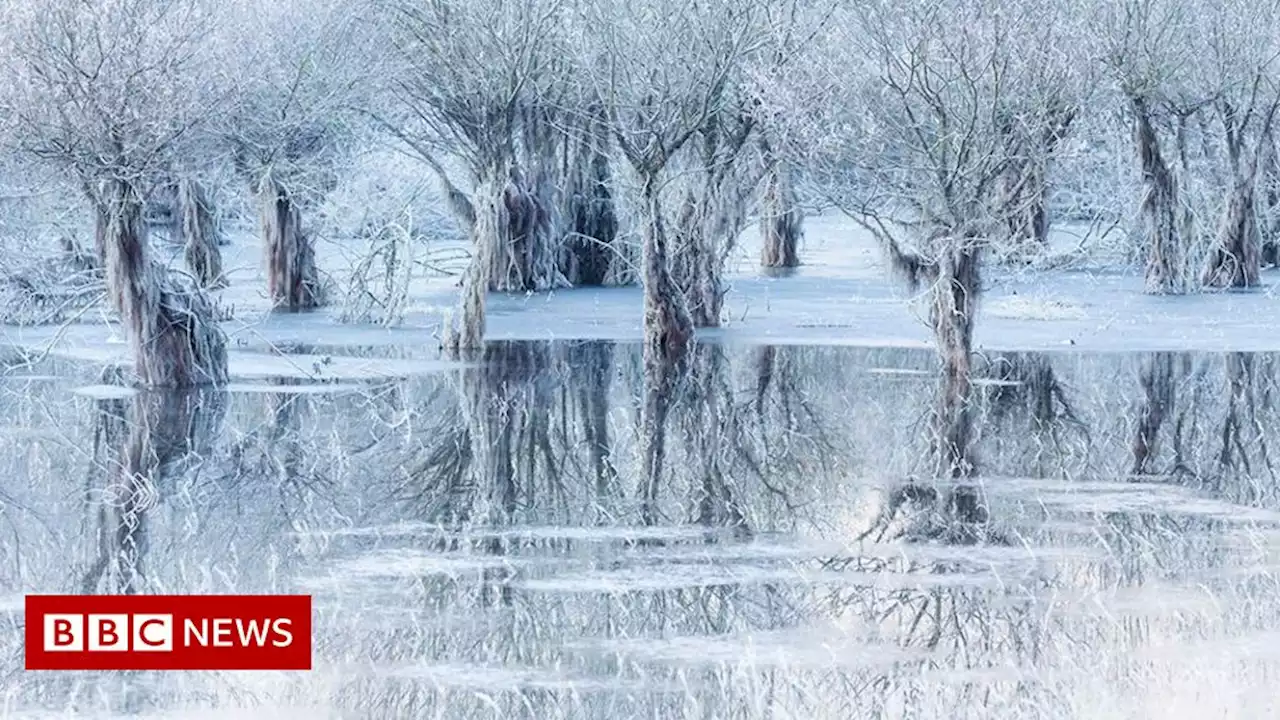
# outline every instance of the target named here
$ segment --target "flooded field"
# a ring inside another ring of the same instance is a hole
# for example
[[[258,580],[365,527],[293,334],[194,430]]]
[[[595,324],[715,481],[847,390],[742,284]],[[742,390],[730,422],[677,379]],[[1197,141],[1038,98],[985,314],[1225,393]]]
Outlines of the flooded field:
[[[357,348],[302,348],[308,365],[337,369],[327,384],[246,374],[225,390],[167,394],[126,391],[85,361],[12,362],[0,383],[0,710],[5,716],[409,718],[1260,718],[1280,713],[1273,689],[1280,652],[1280,487],[1275,478],[1280,429],[1280,354],[980,353],[975,358],[971,472],[939,481],[932,469],[933,413],[942,390],[933,352],[920,350],[699,344],[671,394],[657,482],[643,479],[640,345],[577,341],[491,343],[482,359],[394,380],[338,371],[360,363]],[[308,673],[26,673],[22,669],[22,594],[30,592],[146,593],[297,592],[315,596],[315,670]]]

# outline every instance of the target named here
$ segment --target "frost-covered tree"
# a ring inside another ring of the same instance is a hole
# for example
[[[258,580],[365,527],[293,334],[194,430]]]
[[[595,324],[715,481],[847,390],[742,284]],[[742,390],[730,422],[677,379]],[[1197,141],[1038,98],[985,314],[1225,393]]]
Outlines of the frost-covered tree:
[[[1210,5],[1205,29],[1200,35],[1207,47],[1201,59],[1209,64],[1216,92],[1212,110],[1222,139],[1218,145],[1225,178],[1220,222],[1201,275],[1201,283],[1213,287],[1249,287],[1258,285],[1262,238],[1258,223],[1257,190],[1260,170],[1269,151],[1274,152],[1273,129],[1280,100],[1280,37],[1275,33],[1280,16],[1280,3],[1230,0]]]
[[[637,210],[642,238],[641,270],[645,292],[646,353],[656,356],[678,351],[689,341],[694,323],[686,296],[690,275],[676,270],[681,252],[702,250],[680,244],[679,232],[701,219],[715,224],[723,219],[714,197],[741,149],[752,122],[738,88],[743,60],[759,47],[760,7],[755,3],[718,2],[694,4],[673,1],[638,4],[607,0],[583,4],[578,19],[583,52],[581,61],[608,107],[609,128],[638,183]],[[695,192],[692,208],[673,175],[692,166],[710,186]],[[672,228],[675,207],[686,217]],[[705,298],[720,291],[711,287]],[[708,321],[711,314],[698,310]]]
[[[198,0],[105,0],[89,3],[76,0],[55,0],[51,2],[8,7],[4,30],[10,45],[0,57],[6,66],[3,107],[14,123],[13,143],[19,150],[64,169],[75,179],[94,210],[97,251],[105,267],[110,300],[126,328],[138,381],[150,386],[185,386],[226,381],[225,335],[215,322],[210,302],[200,289],[186,284],[151,256],[142,205],[168,162],[191,148],[188,142],[215,105],[207,77],[212,7]]]
[[[276,308],[292,312],[311,309],[324,303],[324,293],[315,258],[314,231],[308,214],[334,185],[334,167],[348,149],[357,107],[361,106],[369,75],[377,70],[367,62],[376,41],[372,24],[364,22],[370,6],[336,0],[304,0],[282,3],[259,0],[233,0],[224,9],[236,22],[228,22],[220,44],[231,85],[233,111],[226,115],[221,129],[237,165],[257,199],[269,294]]]
[[[463,282],[463,311],[447,342],[451,345],[475,348],[483,335],[485,291],[529,291],[630,280],[626,254],[620,247],[614,202],[611,138],[602,130],[603,108],[599,98],[579,80],[564,35],[566,4],[563,0],[528,0],[479,3],[445,1],[395,0],[387,17],[396,49],[396,70],[388,76],[385,101],[375,107],[377,118],[438,176],[455,214],[472,241],[473,258]]]
[[[646,493],[656,492],[665,453],[665,424],[695,323],[714,324],[719,322],[719,267],[727,232],[736,232],[740,217],[732,174],[751,125],[739,88],[743,61],[759,47],[760,9],[756,3],[722,1],[692,4],[675,0],[635,3],[618,0],[595,0],[578,5],[574,28],[582,71],[605,102],[608,128],[638,185],[633,201],[641,236],[645,393],[642,415]],[[677,179],[680,170],[693,171]]]
[[[1260,255],[1255,199],[1258,171],[1271,135],[1278,93],[1276,70],[1275,3],[1128,0],[1107,4],[1099,15],[1106,44],[1105,59],[1130,112],[1142,180],[1138,232],[1146,251],[1146,288],[1149,293],[1183,293],[1193,288],[1199,253],[1208,252],[1199,276],[1204,285],[1245,287],[1257,284]],[[1216,235],[1211,229],[1214,207],[1221,207]]]
[[[905,3],[878,3],[840,10],[831,17],[831,31],[818,38],[826,61],[810,65],[807,75],[780,87],[770,101],[808,150],[815,183],[831,202],[867,228],[881,242],[892,262],[913,284],[926,282],[931,300],[931,322],[947,376],[940,414],[952,444],[965,442],[960,413],[967,412],[972,338],[979,294],[981,258],[986,249],[1010,244],[1012,221],[1038,201],[1039,192],[1023,192],[1035,176],[1019,169],[1040,160],[1043,144],[1008,141],[1014,129],[1023,137],[1039,137],[1060,120],[1059,87],[1045,70],[1060,64],[1051,34],[1051,5],[1009,0],[915,0]],[[949,456],[964,457],[963,447]]]
[[[188,268],[200,284],[207,289],[225,288],[228,283],[223,273],[221,250],[221,230],[215,207],[207,191],[196,178],[186,175],[178,181],[177,206],[185,259]]]
[[[757,125],[756,136],[763,176],[758,197],[758,217],[761,240],[760,264],[764,268],[792,268],[799,265],[799,243],[803,236],[804,213],[800,205],[798,174],[803,150],[792,145],[795,138],[786,132],[786,118],[775,118],[774,113],[788,111],[771,102],[781,89],[793,82],[798,72],[804,73],[806,64],[822,61],[821,53],[814,53],[816,36],[823,31],[837,4],[826,0],[789,0],[785,2],[766,3],[762,48],[747,66],[747,85],[752,98],[752,113]]]
[[[391,7],[391,26],[400,62],[391,83],[392,98],[383,124],[407,142],[439,177],[454,213],[471,236],[473,255],[463,281],[461,315],[446,326],[445,344],[459,348],[479,348],[484,335],[486,293],[490,289],[553,288],[557,283],[550,206],[532,184],[529,170],[518,162],[516,145],[526,116],[536,126],[540,109],[537,95],[556,71],[555,52],[544,40],[557,25],[560,2],[496,3],[420,2],[409,0]],[[447,160],[457,156],[470,176],[459,185],[448,171]]]

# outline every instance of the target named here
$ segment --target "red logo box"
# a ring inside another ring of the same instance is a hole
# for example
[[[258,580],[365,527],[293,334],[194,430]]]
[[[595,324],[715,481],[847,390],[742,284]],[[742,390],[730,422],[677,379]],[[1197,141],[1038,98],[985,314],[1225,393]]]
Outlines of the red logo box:
[[[312,666],[311,597],[303,595],[27,595],[25,599],[25,666],[27,670],[310,670]]]

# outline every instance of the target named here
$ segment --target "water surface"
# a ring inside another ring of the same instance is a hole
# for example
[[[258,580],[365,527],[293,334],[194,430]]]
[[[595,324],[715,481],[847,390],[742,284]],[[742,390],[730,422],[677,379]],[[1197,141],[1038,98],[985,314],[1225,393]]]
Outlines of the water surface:
[[[672,394],[662,473],[655,486],[640,478],[642,373],[637,344],[491,343],[482,362],[383,380],[357,375],[317,383],[252,374],[226,390],[171,394],[121,392],[83,361],[11,362],[0,383],[0,637],[0,706],[6,715],[404,718],[952,718],[1268,717],[1280,712],[1272,698],[1280,636],[1280,495],[1274,474],[1280,426],[1277,355],[984,353],[977,360],[971,477],[937,480],[931,467],[932,422],[941,386],[931,352],[895,349],[700,345]],[[302,592],[314,595],[317,615],[316,669],[309,673],[26,673],[21,670],[21,595],[27,592]],[[310,363],[341,368],[354,348],[300,348]]]

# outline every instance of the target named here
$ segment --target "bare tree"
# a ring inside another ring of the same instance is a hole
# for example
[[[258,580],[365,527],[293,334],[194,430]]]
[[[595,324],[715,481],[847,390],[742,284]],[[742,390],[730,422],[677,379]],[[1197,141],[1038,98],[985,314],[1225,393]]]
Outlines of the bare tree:
[[[752,114],[758,125],[757,136],[763,181],[759,194],[759,224],[761,236],[760,265],[767,269],[787,269],[800,265],[798,247],[803,235],[804,214],[801,208],[797,184],[797,165],[803,162],[803,148],[794,147],[796,136],[787,132],[788,117],[795,109],[778,106],[777,97],[789,95],[787,86],[794,82],[794,68],[822,62],[821,42],[814,43],[816,37],[825,32],[838,3],[821,0],[787,0],[783,2],[764,4],[764,46],[747,68],[749,89],[753,99]]]
[[[221,228],[211,199],[201,184],[189,175],[178,182],[178,206],[180,214],[186,264],[204,289],[217,289],[226,287],[228,283],[223,273],[221,251]]]
[[[644,289],[644,348],[645,397],[641,416],[644,448],[643,478],[646,498],[656,492],[665,453],[666,424],[672,397],[681,378],[696,319],[707,325],[713,312],[717,323],[721,293],[716,276],[707,288],[707,273],[680,272],[678,254],[691,249],[676,246],[682,228],[671,228],[665,198],[671,168],[683,150],[701,134],[704,144],[702,164],[712,191],[718,193],[722,141],[736,153],[746,135],[731,125],[725,135],[722,121],[738,113],[733,85],[743,59],[754,50],[759,10],[755,3],[714,2],[696,5],[673,1],[642,5],[611,0],[584,3],[575,19],[583,54],[580,62],[605,103],[610,130],[639,185],[635,206],[642,237],[641,275]],[[706,232],[704,222],[719,223],[719,209],[702,205],[700,197],[686,207],[685,229]],[[692,280],[710,293],[700,295],[697,318],[691,314],[686,293]],[[692,261],[704,268],[716,259],[704,254]],[[707,253],[706,244],[693,249],[695,253]]]
[[[274,306],[293,313],[324,305],[326,297],[316,264],[313,228],[308,227],[303,217],[333,188],[335,167],[349,147],[357,106],[362,105],[375,41],[374,25],[364,21],[367,4],[317,0],[279,4],[262,0],[235,0],[228,13],[239,22],[229,23],[220,43],[226,64],[239,79],[234,89],[232,111],[223,120],[222,131],[237,166],[257,198],[269,294]]]
[[[1216,96],[1213,108],[1222,127],[1227,183],[1223,191],[1226,197],[1217,234],[1201,275],[1202,284],[1213,287],[1251,287],[1258,284],[1261,261],[1261,234],[1257,222],[1256,192],[1259,169],[1272,143],[1272,130],[1277,109],[1280,105],[1280,45],[1273,30],[1280,17],[1280,2],[1246,2],[1214,3],[1203,36],[1209,49],[1206,59],[1214,69]]]
[[[719,183],[725,170],[718,165],[724,151],[738,152],[751,120],[742,114],[741,97],[734,91],[742,61],[758,47],[759,9],[757,4],[718,2],[695,6],[673,1],[643,6],[606,0],[586,4],[579,19],[586,53],[582,61],[607,105],[611,130],[622,153],[638,181],[638,213],[643,237],[641,269],[645,290],[646,357],[678,351],[688,342],[694,321],[673,271],[676,249],[665,194],[671,179],[667,174],[691,140],[703,139],[701,167],[713,171],[708,182]],[[704,208],[683,206],[705,217]]]
[[[199,288],[186,286],[150,255],[142,211],[147,191],[169,159],[182,152],[193,131],[212,108],[212,95],[204,83],[211,16],[203,3],[160,0],[118,0],[92,4],[60,0],[10,15],[7,29],[15,38],[7,70],[14,79],[8,105],[16,120],[18,148],[68,170],[76,178],[95,211],[98,254],[105,264],[109,297],[127,329],[139,381],[150,386],[186,386],[226,380],[225,336],[215,322],[211,303]]]
[[[1025,216],[1041,192],[1023,192],[1023,185],[1036,180],[1035,174],[1018,170],[1037,161],[1044,144],[1007,142],[1010,127],[1025,137],[1040,137],[1060,122],[1061,72],[1045,73],[1070,59],[1056,55],[1043,21],[1051,7],[1035,3],[923,0],[906,4],[882,5],[837,14],[830,25],[837,29],[821,38],[826,64],[813,66],[791,91],[772,99],[780,114],[808,150],[815,183],[830,201],[870,231],[881,242],[894,266],[914,285],[925,281],[931,294],[931,323],[948,378],[943,396],[947,415],[962,412],[969,394],[970,355],[980,284],[981,257],[987,248],[1009,244],[1012,219]]]
[[[1280,94],[1275,75],[1276,50],[1272,29],[1277,3],[1211,3],[1188,0],[1170,3],[1147,0],[1126,0],[1107,7],[1100,17],[1105,29],[1106,57],[1130,112],[1142,178],[1139,231],[1146,248],[1146,288],[1148,293],[1181,293],[1191,288],[1192,263],[1202,248],[1209,252],[1199,276],[1202,285],[1246,287],[1257,284],[1261,245],[1255,218],[1255,189]],[[1217,235],[1206,234],[1207,218],[1220,197],[1223,202]],[[1210,112],[1221,126],[1220,134],[1210,131]]]
[[[602,130],[603,110],[599,97],[577,80],[563,32],[567,4],[562,0],[507,1],[484,3],[399,1],[390,3],[390,22],[396,42],[398,66],[388,85],[386,102],[375,112],[383,127],[403,141],[440,179],[456,218],[472,239],[473,257],[463,283],[462,318],[450,330],[447,345],[476,348],[483,335],[485,291],[529,291],[630,280],[626,253],[620,249],[614,200],[610,136]]]

